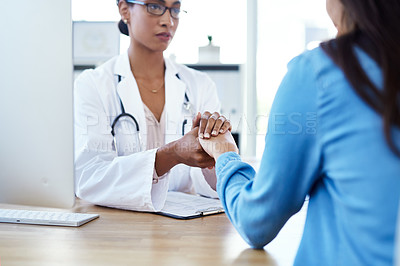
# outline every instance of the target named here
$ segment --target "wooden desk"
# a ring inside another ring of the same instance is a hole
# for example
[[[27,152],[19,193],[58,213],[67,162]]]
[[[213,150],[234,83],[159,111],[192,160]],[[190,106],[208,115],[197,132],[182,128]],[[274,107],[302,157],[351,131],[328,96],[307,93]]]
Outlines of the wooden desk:
[[[230,223],[225,214],[190,220],[178,220],[153,214],[133,212],[95,206],[89,204],[82,201],[77,201],[76,207],[71,210],[75,212],[99,213],[101,217],[78,228],[0,223],[0,265],[4,266],[19,265],[38,265],[43,266],[52,265],[175,265],[292,265],[301,236],[304,224],[305,212],[304,208],[286,224],[276,239],[263,250],[252,250],[241,238]],[[8,208],[16,206],[0,205],[0,208]]]

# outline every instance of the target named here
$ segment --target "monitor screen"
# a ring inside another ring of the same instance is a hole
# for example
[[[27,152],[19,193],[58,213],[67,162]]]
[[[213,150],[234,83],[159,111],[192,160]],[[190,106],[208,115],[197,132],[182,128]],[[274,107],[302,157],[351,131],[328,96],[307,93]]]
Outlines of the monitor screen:
[[[0,203],[66,208],[73,206],[74,200],[73,127],[73,78],[71,0],[64,0],[55,2],[51,0],[22,0],[18,1],[0,1],[0,20],[1,30],[0,55],[0,86],[2,95],[0,99]]]

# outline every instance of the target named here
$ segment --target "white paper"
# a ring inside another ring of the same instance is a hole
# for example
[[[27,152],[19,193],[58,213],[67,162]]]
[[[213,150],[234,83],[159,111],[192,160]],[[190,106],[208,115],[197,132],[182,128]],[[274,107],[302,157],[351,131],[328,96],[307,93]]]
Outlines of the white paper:
[[[217,213],[224,212],[224,210],[220,200],[208,198],[200,196],[188,194],[180,192],[174,192],[170,191],[167,193],[167,197],[165,205],[161,212],[163,214],[184,218],[196,216],[200,216]]]

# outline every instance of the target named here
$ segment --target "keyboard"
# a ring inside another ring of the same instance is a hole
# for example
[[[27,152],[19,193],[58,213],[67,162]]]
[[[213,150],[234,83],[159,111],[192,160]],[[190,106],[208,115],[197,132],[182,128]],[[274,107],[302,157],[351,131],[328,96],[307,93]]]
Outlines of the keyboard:
[[[41,211],[24,210],[8,209],[0,209],[0,223],[14,223],[27,224],[44,225],[67,226],[77,227],[82,225],[86,223],[99,217],[98,214],[72,213],[61,212]]]

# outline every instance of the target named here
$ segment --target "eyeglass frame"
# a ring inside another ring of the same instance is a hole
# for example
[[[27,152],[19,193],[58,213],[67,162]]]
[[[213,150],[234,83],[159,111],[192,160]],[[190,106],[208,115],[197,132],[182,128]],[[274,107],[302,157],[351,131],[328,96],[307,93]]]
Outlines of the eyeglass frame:
[[[156,16],[162,16],[167,12],[165,11],[169,10],[170,16],[175,19],[178,19],[181,12],[187,13],[188,12],[179,8],[172,7],[168,7],[164,5],[155,3],[146,3],[141,1],[131,0],[124,0],[128,3],[134,4],[138,4],[144,6],[146,6],[146,9],[148,13]],[[160,6],[164,8],[164,11],[160,14],[155,14],[149,11],[149,5],[156,5]],[[177,15],[178,15],[178,17],[176,17],[173,15],[172,14],[172,9],[178,9],[179,11]]]

